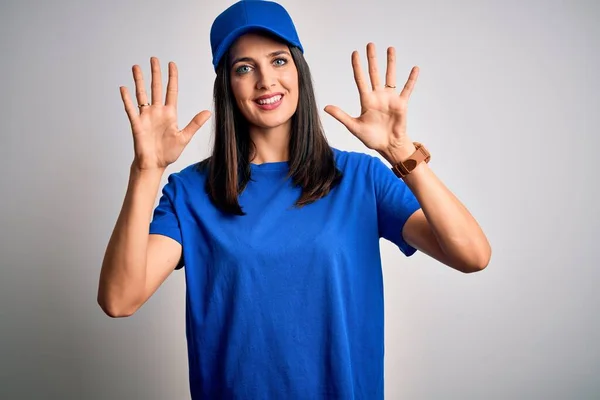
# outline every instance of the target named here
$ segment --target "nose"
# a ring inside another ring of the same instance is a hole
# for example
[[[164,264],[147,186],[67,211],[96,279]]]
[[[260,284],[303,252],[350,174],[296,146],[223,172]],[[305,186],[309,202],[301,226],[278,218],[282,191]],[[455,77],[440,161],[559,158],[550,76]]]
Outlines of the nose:
[[[271,87],[275,86],[276,82],[276,80],[274,74],[270,71],[266,70],[262,67],[258,72],[257,77],[256,88],[260,90],[261,89],[268,89]]]

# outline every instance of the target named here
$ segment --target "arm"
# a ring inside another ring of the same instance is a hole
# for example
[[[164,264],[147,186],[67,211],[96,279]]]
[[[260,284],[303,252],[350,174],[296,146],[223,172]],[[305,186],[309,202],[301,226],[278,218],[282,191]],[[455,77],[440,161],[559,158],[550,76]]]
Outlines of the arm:
[[[404,238],[410,245],[426,254],[451,267],[465,273],[474,272],[484,269],[488,264],[491,257],[491,247],[485,235],[476,221],[466,208],[438,178],[427,164],[423,162],[404,178],[405,182],[417,198],[422,208],[414,213],[404,225],[402,233]],[[406,160],[415,149],[414,145],[403,148],[391,150],[381,153],[391,164]]]
[[[100,275],[97,300],[104,312],[111,317],[122,317],[131,315],[151,296],[174,269],[181,256],[182,249],[179,243],[168,237],[157,235],[149,235],[149,227],[154,203],[164,169],[139,169],[132,164],[128,186],[123,206],[108,244],[105,254]]]
[[[162,83],[160,63],[156,57],[151,57],[151,104],[146,93],[142,70],[137,64],[132,69],[136,90],[137,108],[134,104],[126,87],[120,86],[120,92],[132,129],[135,157],[131,166],[129,182],[123,206],[108,244],[101,269],[97,300],[104,312],[113,317],[130,316],[148,299],[175,268],[182,255],[182,246],[176,239],[161,235],[149,234],[153,206],[161,178],[166,168],[177,160],[185,147],[199,129],[210,117],[210,112],[205,110],[197,114],[184,129],[179,131],[177,121],[178,71],[175,63],[169,61],[169,77],[164,105],[162,102]]]
[[[486,267],[491,255],[490,245],[477,223],[466,209],[432,172],[427,165],[423,164],[418,166],[404,181],[413,192],[421,205],[421,210],[414,213],[404,224],[402,231],[404,240],[415,248],[460,271],[469,272],[480,270]],[[359,117],[354,118],[335,106],[327,106],[325,110],[344,125],[353,134],[369,148],[377,151],[392,164],[409,157],[415,149],[412,141],[407,134],[407,105],[419,73],[419,68],[415,66],[411,70],[409,77],[399,95],[396,92],[396,63],[395,48],[389,47],[387,51],[387,66],[384,85],[379,76],[374,43],[368,43],[367,53],[370,87],[362,69],[357,51],[352,52],[352,65],[361,103],[361,113]]]

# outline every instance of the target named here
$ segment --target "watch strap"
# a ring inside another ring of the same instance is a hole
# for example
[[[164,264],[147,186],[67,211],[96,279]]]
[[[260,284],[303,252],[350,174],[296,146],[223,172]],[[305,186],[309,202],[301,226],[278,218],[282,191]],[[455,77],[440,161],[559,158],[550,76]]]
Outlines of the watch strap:
[[[392,170],[398,178],[403,178],[407,175],[411,173],[421,162],[429,162],[431,158],[430,154],[426,148],[422,144],[418,142],[413,142],[416,149],[414,153],[407,159],[392,166]]]

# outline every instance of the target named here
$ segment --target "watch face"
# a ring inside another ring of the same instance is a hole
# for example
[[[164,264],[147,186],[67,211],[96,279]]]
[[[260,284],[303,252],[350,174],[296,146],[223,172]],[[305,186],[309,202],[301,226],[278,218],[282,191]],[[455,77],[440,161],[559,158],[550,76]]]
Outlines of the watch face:
[[[413,159],[408,159],[403,163],[405,167],[408,171],[412,171],[417,165],[417,161]]]

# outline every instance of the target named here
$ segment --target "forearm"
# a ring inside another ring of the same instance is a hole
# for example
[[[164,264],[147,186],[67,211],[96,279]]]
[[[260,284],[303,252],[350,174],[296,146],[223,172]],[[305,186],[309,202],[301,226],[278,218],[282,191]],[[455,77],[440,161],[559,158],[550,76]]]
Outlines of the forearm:
[[[149,226],[152,216],[152,212],[156,196],[164,170],[139,170],[132,165],[128,186],[122,208],[106,249],[101,271],[98,292],[98,302],[107,314],[117,316],[126,314],[135,307],[145,288]]]
[[[435,174],[428,164],[423,162],[416,167],[404,180],[407,185],[415,195],[421,206],[424,214],[437,240],[440,247],[449,259],[468,265],[486,265],[489,260],[491,252],[490,244],[478,223],[463,204],[459,200],[443,183]],[[409,157],[414,150],[414,146],[401,151],[387,152],[383,156],[392,164]]]

